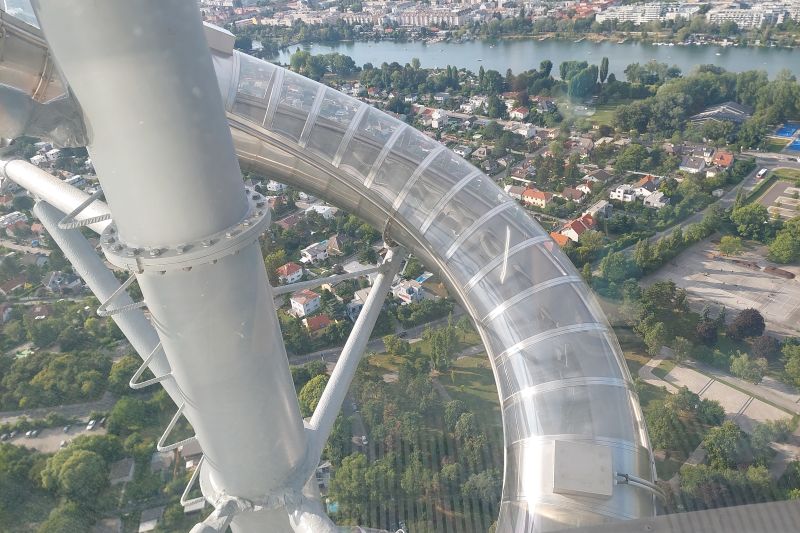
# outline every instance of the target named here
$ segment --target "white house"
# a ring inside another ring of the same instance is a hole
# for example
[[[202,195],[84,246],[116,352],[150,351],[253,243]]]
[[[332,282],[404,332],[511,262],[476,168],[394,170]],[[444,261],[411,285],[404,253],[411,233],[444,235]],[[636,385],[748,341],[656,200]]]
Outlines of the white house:
[[[592,205],[583,213],[590,215],[595,219],[602,218],[610,218],[613,211],[613,207],[611,203],[605,200],[600,200]]]
[[[504,189],[505,191],[510,197],[522,201],[522,195],[526,189],[526,187],[520,186],[511,185],[507,185]]]
[[[338,208],[332,206],[321,204],[316,204],[309,207],[304,211],[307,216],[311,212],[316,212],[326,220],[332,219],[338,211]]]
[[[447,125],[449,117],[446,111],[439,109],[435,109],[431,115],[431,127],[436,129],[441,128]]]
[[[304,272],[303,267],[293,262],[289,262],[276,269],[280,283],[283,284],[288,284],[297,282],[301,280]]]
[[[651,208],[656,209],[660,209],[670,204],[670,198],[660,191],[656,191],[644,198],[643,202],[645,206]]]
[[[609,195],[611,200],[618,200],[624,202],[631,202],[635,201],[636,197],[635,193],[632,187],[628,184],[623,184],[610,191]]]
[[[268,191],[275,192],[281,192],[287,189],[287,185],[281,183],[274,180],[269,180],[266,187]]]
[[[328,258],[327,239],[310,245],[301,250],[301,262],[307,264],[311,264],[326,260]]]
[[[467,158],[472,152],[471,148],[469,146],[465,145],[457,145],[453,150],[456,154],[464,158]]]
[[[51,162],[57,160],[60,154],[61,150],[56,148],[53,148],[45,153],[47,160]]]
[[[369,287],[356,291],[353,298],[346,306],[346,314],[351,321],[355,322],[363,307],[369,294],[370,290]]]
[[[290,299],[292,313],[299,318],[317,311],[320,307],[321,303],[321,299],[320,295],[308,289],[304,289],[294,293]]]
[[[44,164],[48,161],[46,156],[41,154],[37,154],[30,158],[30,162],[36,166],[40,166]]]
[[[512,109],[509,115],[512,120],[523,120],[527,117],[529,113],[529,109],[525,107],[518,107],[513,109]]]
[[[414,280],[403,280],[399,283],[391,288],[393,295],[402,301],[402,305],[418,302],[423,299],[424,289],[418,281]]]
[[[658,182],[657,178],[651,175],[647,175],[639,180],[633,185],[634,193],[638,198],[644,198],[648,196],[653,193],[656,189]]]
[[[702,157],[688,156],[683,158],[679,167],[679,170],[692,174],[701,172],[706,166],[706,160]]]

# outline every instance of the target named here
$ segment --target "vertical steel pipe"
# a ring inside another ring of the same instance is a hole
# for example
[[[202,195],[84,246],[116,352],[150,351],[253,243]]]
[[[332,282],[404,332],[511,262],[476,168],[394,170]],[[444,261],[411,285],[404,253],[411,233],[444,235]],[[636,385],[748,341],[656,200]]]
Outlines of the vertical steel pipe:
[[[248,205],[196,1],[154,0],[139,2],[100,2],[84,0],[37,0],[33,4],[55,59],[85,113],[90,142],[88,147],[116,225],[116,237],[128,247],[175,250],[190,242],[200,242],[239,223],[248,214]],[[165,273],[144,268],[136,275],[184,400],[184,414],[193,427],[204,450],[211,501],[222,494],[257,501],[281,492],[306,454],[306,440],[260,248],[255,241],[235,254]],[[232,525],[234,532],[291,531],[286,509],[273,508],[237,516]]]

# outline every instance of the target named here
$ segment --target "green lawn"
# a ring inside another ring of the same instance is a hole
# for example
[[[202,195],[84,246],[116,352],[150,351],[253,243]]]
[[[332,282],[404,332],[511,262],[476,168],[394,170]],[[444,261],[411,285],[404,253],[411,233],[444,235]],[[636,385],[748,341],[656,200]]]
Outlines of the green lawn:
[[[488,359],[484,354],[476,356],[464,357],[453,362],[451,369],[439,376],[439,380],[453,399],[459,399],[465,403],[478,419],[480,426],[486,428],[501,427],[500,407],[494,377]]]
[[[613,104],[604,104],[596,106],[594,115],[587,118],[594,124],[603,124],[610,125],[612,124],[615,111],[622,103],[617,103]]]
[[[779,152],[785,148],[789,143],[789,139],[784,139],[772,137],[768,137],[766,141],[765,146],[765,150],[771,152]]]
[[[780,178],[784,178],[793,181],[800,180],[800,170],[794,169],[784,168],[774,170],[774,174]]]

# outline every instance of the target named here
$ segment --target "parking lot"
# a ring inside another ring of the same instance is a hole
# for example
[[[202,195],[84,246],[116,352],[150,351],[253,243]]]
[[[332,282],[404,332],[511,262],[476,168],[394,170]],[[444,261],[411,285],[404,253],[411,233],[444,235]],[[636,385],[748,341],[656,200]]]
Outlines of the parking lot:
[[[62,441],[70,441],[80,435],[87,434],[106,434],[106,429],[102,427],[98,427],[90,431],[86,430],[86,422],[79,425],[74,425],[70,427],[69,431],[65,433],[63,427],[42,429],[37,437],[26,437],[22,432],[6,442],[36,450],[43,453],[53,453],[59,450]]]
[[[653,274],[643,280],[644,285],[648,285],[660,280],[670,279],[687,291],[689,302],[693,309],[699,311],[707,305],[718,308],[724,306],[728,311],[728,318],[735,314],[730,312],[755,307],[765,318],[768,330],[783,335],[800,335],[800,269],[796,266],[780,266],[796,276],[793,280],[764,271],[763,267],[770,265],[763,258],[767,250],[763,248],[742,253],[736,258],[760,266],[759,270],[731,262],[726,258],[717,256],[717,247],[708,239],[694,245]]]
[[[800,188],[794,186],[790,183],[786,181],[778,181],[757,201],[766,207],[772,216],[778,216],[784,220],[788,220],[800,215]]]

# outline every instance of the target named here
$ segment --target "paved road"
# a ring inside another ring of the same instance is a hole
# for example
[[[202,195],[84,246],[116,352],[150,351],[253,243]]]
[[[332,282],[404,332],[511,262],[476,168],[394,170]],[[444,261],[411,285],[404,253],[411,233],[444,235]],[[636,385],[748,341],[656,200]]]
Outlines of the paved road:
[[[100,400],[92,402],[30,409],[25,410],[0,412],[0,423],[13,423],[22,416],[29,418],[42,418],[51,413],[56,413],[69,418],[87,419],[90,413],[94,411],[108,411],[113,407],[116,401],[116,397],[107,391]]]
[[[51,252],[50,250],[43,248],[17,244],[13,241],[6,239],[0,239],[0,246],[13,250],[27,252],[27,253],[38,254],[49,256]]]

